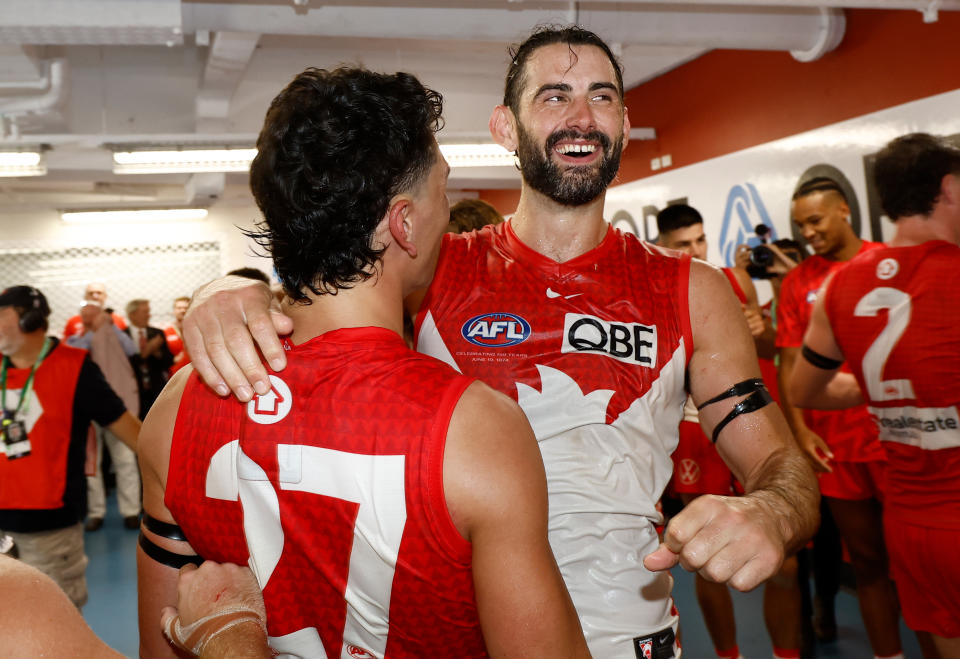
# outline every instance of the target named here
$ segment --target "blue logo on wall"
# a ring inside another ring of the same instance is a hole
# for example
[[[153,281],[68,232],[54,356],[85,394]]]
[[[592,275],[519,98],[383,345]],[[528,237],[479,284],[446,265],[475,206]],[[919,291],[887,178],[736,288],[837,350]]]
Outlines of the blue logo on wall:
[[[486,313],[471,318],[464,323],[461,330],[462,337],[469,342],[478,346],[498,348],[516,345],[526,340],[531,334],[531,326],[526,320],[519,316],[509,313]]]
[[[735,253],[737,245],[744,244],[754,247],[762,242],[756,235],[755,228],[758,224],[766,224],[770,229],[769,240],[772,241],[778,238],[775,228],[770,220],[769,215],[755,186],[749,182],[745,185],[734,185],[728,194],[719,240],[719,246],[723,263],[730,268],[735,264]]]

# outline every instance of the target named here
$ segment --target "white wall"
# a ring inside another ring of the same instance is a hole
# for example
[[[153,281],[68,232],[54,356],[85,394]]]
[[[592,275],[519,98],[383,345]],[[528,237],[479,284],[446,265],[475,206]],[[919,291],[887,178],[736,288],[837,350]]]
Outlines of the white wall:
[[[774,238],[794,237],[790,214],[791,197],[801,177],[815,167],[830,166],[849,182],[854,197],[851,222],[862,238],[881,241],[892,235],[892,225],[884,218],[865,168],[873,155],[890,140],[902,134],[921,131],[941,135],[960,134],[960,115],[955,111],[960,104],[960,89],[873,113],[611,188],[607,193],[605,215],[617,227],[650,239],[657,238],[655,214],[670,202],[683,199],[703,214],[709,245],[708,260],[719,265],[732,266],[736,246],[743,243],[756,244],[755,225],[763,223],[771,227]]]
[[[26,249],[60,250],[67,248],[149,247],[214,242],[219,245],[220,263],[214,274],[221,274],[239,267],[254,266],[272,275],[270,260],[255,255],[256,245],[242,234],[240,228],[252,228],[261,215],[247,192],[243,190],[228,190],[224,200],[213,206],[205,220],[189,222],[155,222],[135,224],[65,224],[56,211],[8,212],[0,217],[0,287],[24,283],[38,286],[47,296],[54,308],[50,329],[58,333],[64,319],[75,312],[87,282],[95,278],[100,266],[93,257],[89,263],[65,263],[62,275],[44,281],[31,280],[31,273],[19,273],[12,265],[11,250]],[[120,311],[129,297],[141,297],[154,300],[152,324],[161,325],[170,321],[170,304],[173,296],[190,293],[197,282],[174,269],[166,272],[161,263],[144,264],[142,273],[133,272],[130,276],[140,275],[136,287],[118,285],[116,272],[108,283],[108,295],[112,284],[116,295],[110,295],[109,304]],[[171,285],[172,280],[179,280],[183,285]]]

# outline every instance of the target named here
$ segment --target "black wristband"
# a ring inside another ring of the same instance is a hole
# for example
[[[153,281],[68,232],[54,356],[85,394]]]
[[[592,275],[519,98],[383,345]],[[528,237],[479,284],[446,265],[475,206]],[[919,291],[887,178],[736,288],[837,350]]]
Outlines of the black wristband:
[[[150,531],[156,535],[172,540],[181,541],[188,541],[182,530],[178,525],[170,524],[159,520],[144,512],[143,520],[144,526]]]
[[[820,369],[827,370],[833,370],[837,369],[843,364],[843,360],[836,360],[825,356],[810,349],[807,345],[803,345],[801,349],[801,353],[806,360],[812,365]]]
[[[171,552],[157,545],[148,538],[141,532],[139,536],[139,545],[146,555],[155,561],[161,564],[175,569],[179,569],[189,564],[200,566],[204,560],[200,555],[184,555]]]
[[[727,390],[703,403],[696,408],[700,410],[709,405],[731,397],[740,396],[755,392],[762,389],[766,391],[766,386],[763,380],[759,378],[755,378],[742,381],[734,385]]]
[[[719,422],[715,428],[711,439],[713,443],[717,442],[721,430],[735,418],[740,415],[754,412],[773,402],[773,400],[768,390],[765,387],[756,391],[733,407],[730,413]]]

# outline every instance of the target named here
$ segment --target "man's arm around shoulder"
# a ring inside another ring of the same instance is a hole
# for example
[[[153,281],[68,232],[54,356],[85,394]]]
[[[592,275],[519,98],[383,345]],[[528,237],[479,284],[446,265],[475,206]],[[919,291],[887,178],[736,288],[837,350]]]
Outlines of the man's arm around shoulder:
[[[575,609],[564,584],[547,539],[547,503],[546,480],[539,450],[531,428],[515,402],[477,381],[468,388],[457,405],[448,429],[444,463],[444,487],[448,508],[456,526],[473,547],[473,574],[479,615],[488,652],[494,657],[589,657]]]

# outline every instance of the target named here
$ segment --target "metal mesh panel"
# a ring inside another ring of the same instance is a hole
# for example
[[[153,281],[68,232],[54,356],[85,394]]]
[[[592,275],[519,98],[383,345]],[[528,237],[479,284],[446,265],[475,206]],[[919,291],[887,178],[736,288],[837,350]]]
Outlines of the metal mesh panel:
[[[122,315],[127,302],[136,298],[150,299],[152,315],[150,324],[159,327],[172,322],[172,303],[176,297],[192,295],[194,288],[221,275],[220,245],[216,241],[169,245],[100,247],[0,246],[0,289],[11,285],[26,284],[34,286],[43,292],[51,306],[50,332],[57,335],[61,333],[67,319],[77,313],[87,284],[91,282],[104,282],[107,292],[107,305]]]

